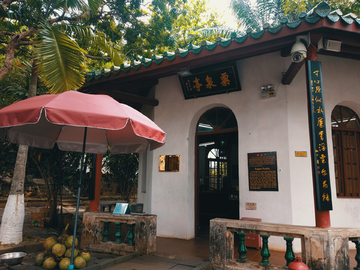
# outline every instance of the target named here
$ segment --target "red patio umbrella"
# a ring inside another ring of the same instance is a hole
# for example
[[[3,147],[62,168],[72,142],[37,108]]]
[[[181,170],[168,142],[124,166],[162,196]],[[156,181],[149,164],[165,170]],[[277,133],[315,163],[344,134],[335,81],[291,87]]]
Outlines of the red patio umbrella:
[[[153,121],[134,109],[124,104],[119,103],[108,95],[94,95],[73,91],[69,91],[59,94],[38,96],[17,102],[0,110],[0,139],[7,137],[10,142],[48,149],[52,149],[56,141],[60,150],[82,152],[93,153],[104,154],[110,146],[110,152],[114,154],[122,153],[143,152],[161,147],[165,142],[165,132],[158,127]],[[78,211],[80,199],[80,189],[83,167],[83,159],[82,157],[74,229],[74,238],[76,234]],[[75,240],[73,243],[71,261],[69,269],[73,269],[73,254],[75,246]]]

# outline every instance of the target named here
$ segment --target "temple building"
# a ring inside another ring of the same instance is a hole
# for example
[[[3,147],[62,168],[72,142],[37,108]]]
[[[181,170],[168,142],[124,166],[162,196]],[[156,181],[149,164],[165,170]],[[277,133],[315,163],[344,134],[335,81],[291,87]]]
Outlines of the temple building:
[[[107,94],[141,111],[166,132],[166,146],[140,155],[138,202],[143,203],[145,212],[157,215],[157,236],[187,239],[208,234],[210,218],[251,218],[273,223],[327,227],[360,227],[360,189],[360,19],[353,14],[343,14],[337,10],[332,11],[326,2],[321,2],[311,12],[299,14],[299,20],[291,22],[284,18],[278,26],[267,26],[260,32],[248,32],[241,36],[233,33],[230,39],[218,38],[216,42],[206,42],[158,55],[106,70],[88,73],[82,92]],[[274,247],[285,248],[274,239],[269,242]]]

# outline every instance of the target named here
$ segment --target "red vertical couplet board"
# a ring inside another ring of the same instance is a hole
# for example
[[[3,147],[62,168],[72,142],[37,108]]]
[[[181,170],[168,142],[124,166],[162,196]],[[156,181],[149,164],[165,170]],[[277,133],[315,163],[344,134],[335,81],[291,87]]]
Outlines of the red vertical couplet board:
[[[312,166],[314,171],[314,178],[316,202],[316,207],[318,211],[327,211],[332,210],[332,203],[330,181],[329,172],[328,153],[325,118],[325,112],[323,98],[323,88],[322,79],[321,62],[315,61],[307,61],[308,69],[309,98],[310,98],[309,104],[312,104],[309,107],[311,143],[311,149],[313,158],[313,162]]]

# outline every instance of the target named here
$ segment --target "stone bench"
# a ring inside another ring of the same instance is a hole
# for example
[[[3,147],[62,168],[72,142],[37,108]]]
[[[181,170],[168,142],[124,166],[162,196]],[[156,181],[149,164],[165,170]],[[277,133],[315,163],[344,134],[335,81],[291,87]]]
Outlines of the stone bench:
[[[132,252],[136,252],[142,254],[148,254],[156,251],[156,238],[157,216],[148,214],[127,214],[123,215],[104,212],[85,212],[83,218],[83,229],[81,237],[80,248],[92,251],[122,255]],[[115,225],[116,235],[110,235],[111,231],[108,226],[111,224]],[[126,229],[127,233],[123,233],[124,229]],[[115,241],[111,241],[110,238],[115,239]]]

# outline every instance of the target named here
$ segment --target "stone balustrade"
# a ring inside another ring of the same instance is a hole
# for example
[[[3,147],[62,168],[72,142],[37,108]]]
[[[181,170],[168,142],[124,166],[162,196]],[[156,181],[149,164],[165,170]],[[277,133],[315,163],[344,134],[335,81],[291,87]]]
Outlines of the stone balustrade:
[[[298,237],[301,241],[302,260],[310,269],[323,270],[343,270],[350,269],[349,262],[349,241],[354,242],[357,248],[356,262],[359,264],[354,268],[360,270],[360,228],[323,228],[300,226],[267,223],[261,222],[248,221],[224,219],[214,219],[210,221],[210,260],[214,269],[273,269],[284,269],[284,267],[279,267],[271,266],[269,259],[271,255],[267,245],[268,238],[272,236],[279,236],[284,238],[284,247],[286,247],[285,258],[288,264],[294,260],[294,254],[292,250],[292,240]],[[262,260],[259,265],[249,262],[246,258],[246,248],[244,242],[245,235],[249,233],[256,234],[260,234],[263,240],[262,251],[261,249]],[[239,237],[239,260],[234,260],[234,237]]]
[[[92,251],[115,254],[120,255],[124,255],[130,252],[137,252],[141,254],[147,254],[156,251],[156,233],[157,219],[156,215],[142,214],[127,214],[123,215],[104,212],[85,212],[83,216],[83,229],[80,244],[80,248]],[[110,226],[112,223],[114,230],[112,236]]]

